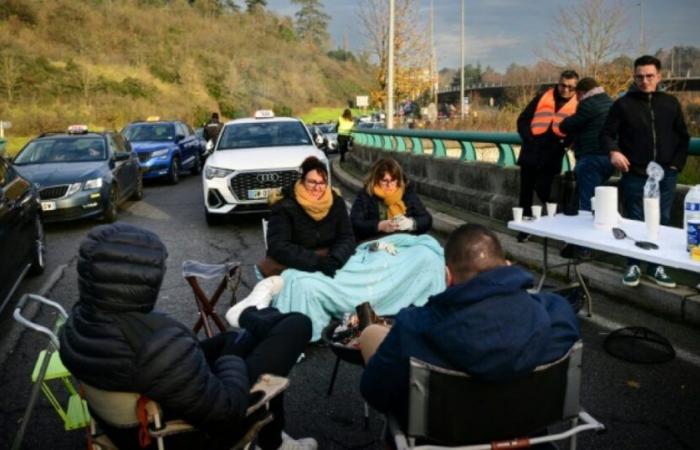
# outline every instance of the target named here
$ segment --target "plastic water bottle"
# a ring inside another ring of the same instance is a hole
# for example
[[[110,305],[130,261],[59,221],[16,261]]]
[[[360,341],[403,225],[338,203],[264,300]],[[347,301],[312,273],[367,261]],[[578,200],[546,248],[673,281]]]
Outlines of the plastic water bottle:
[[[688,237],[688,225],[689,221],[696,221],[700,220],[700,185],[696,185],[689,190],[684,199],[684,220],[683,220],[685,236]],[[691,251],[691,244],[689,240],[687,242],[687,251]]]

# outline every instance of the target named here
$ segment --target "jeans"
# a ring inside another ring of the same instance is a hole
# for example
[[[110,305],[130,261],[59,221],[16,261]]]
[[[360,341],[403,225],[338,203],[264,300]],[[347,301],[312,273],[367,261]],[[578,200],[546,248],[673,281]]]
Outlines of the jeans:
[[[595,188],[603,184],[611,177],[614,172],[614,168],[608,155],[589,154],[583,155],[577,159],[575,169],[577,184],[579,192],[579,204],[580,210],[591,211],[591,199],[595,194]]]
[[[643,200],[644,186],[647,180],[647,176],[641,176],[627,173],[622,176],[620,184],[623,192],[623,201],[625,212],[625,217],[630,219],[643,221],[644,217]],[[671,212],[677,181],[678,171],[668,169],[665,172],[664,177],[659,184],[660,192],[660,221],[661,225],[669,225]],[[653,275],[658,265],[649,263],[647,268],[647,272]],[[629,258],[627,265],[640,265],[638,260]]]

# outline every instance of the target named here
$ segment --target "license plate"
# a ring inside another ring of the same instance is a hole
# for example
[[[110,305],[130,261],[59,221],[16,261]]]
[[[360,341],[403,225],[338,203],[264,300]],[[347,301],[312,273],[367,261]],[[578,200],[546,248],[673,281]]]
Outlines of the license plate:
[[[281,188],[266,188],[262,189],[254,189],[248,190],[248,199],[252,200],[261,199],[267,199],[269,195],[273,193],[277,193],[281,192]]]
[[[55,202],[43,201],[41,203],[42,210],[45,211],[52,211],[56,209],[56,204]]]

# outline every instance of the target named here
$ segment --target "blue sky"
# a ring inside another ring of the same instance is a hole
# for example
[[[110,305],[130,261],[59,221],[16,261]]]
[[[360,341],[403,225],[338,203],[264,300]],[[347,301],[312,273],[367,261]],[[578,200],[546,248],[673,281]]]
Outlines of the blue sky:
[[[510,63],[533,64],[536,60],[535,50],[543,40],[539,33],[554,29],[559,8],[567,8],[578,3],[574,0],[465,0],[466,49],[465,54],[466,63],[481,62],[482,66],[490,65],[498,70],[504,70]],[[648,51],[652,52],[662,47],[669,48],[675,45],[694,45],[700,47],[700,0],[644,0],[645,33]],[[460,0],[435,0],[435,40],[439,67],[457,67],[459,63]],[[329,30],[336,45],[341,47],[344,33],[348,33],[351,50],[359,50],[366,47],[357,16],[358,0],[322,0],[326,11],[332,18]],[[630,53],[635,54],[639,42],[640,0],[620,0],[617,2],[627,10],[627,19],[624,35],[631,45]],[[268,8],[280,14],[292,16],[297,8],[288,0],[268,0]],[[421,17],[428,19],[430,0],[416,0],[422,9]]]

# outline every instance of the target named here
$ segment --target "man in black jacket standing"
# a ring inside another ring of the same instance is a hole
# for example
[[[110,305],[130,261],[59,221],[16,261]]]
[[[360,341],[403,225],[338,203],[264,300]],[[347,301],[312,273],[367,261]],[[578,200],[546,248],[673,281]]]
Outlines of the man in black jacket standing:
[[[224,333],[200,342],[186,326],[153,310],[164,276],[167,250],[156,234],[125,223],[96,227],[80,245],[78,265],[79,298],[60,334],[60,356],[66,367],[82,382],[106,391],[135,392],[160,403],[165,419],[184,419],[202,430],[198,443],[176,441],[168,444],[168,448],[228,448],[236,442],[248,406],[250,388],[264,372],[286,377],[311,336],[311,325],[308,318],[298,313],[282,314],[272,308],[250,308],[241,314],[241,330]],[[282,397],[278,396],[269,403],[275,419],[259,433],[258,445],[264,449],[316,450],[317,445],[314,439],[293,439],[283,433],[284,417]],[[107,434],[121,449],[138,448],[137,429],[118,430],[106,428]]]
[[[677,176],[685,164],[688,152],[689,136],[679,101],[674,97],[657,89],[661,78],[661,65],[659,60],[653,56],[645,55],[634,61],[634,84],[628,92],[614,103],[601,134],[601,144],[609,153],[612,164],[622,172],[621,185],[626,218],[644,221],[643,192],[647,179],[646,168],[652,160],[664,168],[664,176],[660,183],[660,206],[661,224],[668,225],[676,186]],[[661,286],[672,288],[677,284],[665,272],[664,267],[648,264],[647,273]],[[628,286],[638,286],[641,276],[639,261],[630,259],[622,283]]]
[[[521,113],[517,120],[517,130],[523,142],[517,163],[520,167],[520,194],[519,203],[525,216],[531,216],[531,208],[533,201],[533,195],[535,191],[542,203],[548,202],[554,177],[561,172],[562,161],[568,141],[559,126],[563,119],[575,113],[577,104],[575,89],[579,76],[574,70],[568,70],[561,73],[559,81],[556,87],[548,89],[535,97]],[[518,242],[526,241],[529,235],[521,232],[518,236]]]
[[[223,127],[223,125],[220,121],[218,112],[213,112],[209,121],[204,125],[203,134],[204,139],[208,142],[211,140],[213,144],[216,144],[216,141],[220,132]]]

